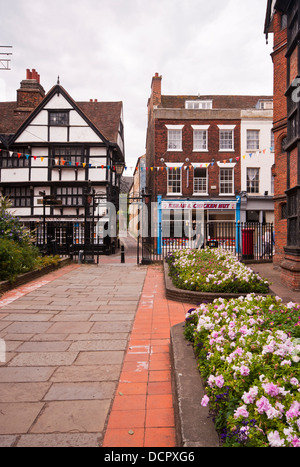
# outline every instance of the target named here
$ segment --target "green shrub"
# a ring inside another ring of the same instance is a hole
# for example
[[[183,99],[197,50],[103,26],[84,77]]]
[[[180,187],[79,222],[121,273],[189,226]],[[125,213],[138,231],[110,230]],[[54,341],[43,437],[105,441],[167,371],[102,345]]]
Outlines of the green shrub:
[[[9,280],[13,281],[17,275],[22,274],[31,270],[34,269],[36,260],[37,260],[39,253],[38,249],[32,245],[19,243],[13,240],[10,240],[6,238],[0,238],[0,280]]]

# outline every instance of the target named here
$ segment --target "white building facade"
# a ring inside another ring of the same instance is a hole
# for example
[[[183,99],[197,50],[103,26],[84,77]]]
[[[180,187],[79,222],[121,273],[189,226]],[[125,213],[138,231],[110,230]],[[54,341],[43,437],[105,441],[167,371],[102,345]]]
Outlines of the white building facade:
[[[274,204],[273,200],[274,192],[274,181],[272,172],[272,168],[274,164],[274,146],[272,129],[273,125],[273,102],[269,100],[267,101],[259,101],[256,109],[241,110],[241,222],[247,222],[274,223]]]

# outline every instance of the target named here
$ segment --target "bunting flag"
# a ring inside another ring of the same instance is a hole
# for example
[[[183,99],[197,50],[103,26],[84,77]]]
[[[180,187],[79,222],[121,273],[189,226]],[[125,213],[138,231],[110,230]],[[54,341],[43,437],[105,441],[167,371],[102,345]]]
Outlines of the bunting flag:
[[[77,162],[72,163],[72,161],[63,159],[58,156],[54,157],[44,156],[38,156],[36,155],[32,156],[30,154],[0,149],[1,154],[7,153],[9,157],[15,155],[20,159],[24,156],[28,161],[30,157],[32,157],[34,161],[40,160],[40,162],[44,163],[48,161],[53,161],[53,165],[65,167],[70,167],[84,168],[88,165],[89,168],[94,168],[111,170],[115,171],[115,166],[100,164],[81,162],[75,161]],[[182,170],[193,169],[193,164],[189,164],[184,166],[176,166],[172,167],[164,166],[154,166],[148,167],[148,166],[137,168],[139,167],[129,167],[125,165],[124,170],[130,169],[134,171],[135,174],[137,170],[144,171],[152,170],[162,171],[175,170],[173,171]],[[255,156],[259,156],[261,154],[265,155],[267,150],[264,149],[259,151],[248,153],[248,155],[251,158]],[[200,163],[200,168],[203,167],[207,168],[210,167],[214,168],[215,161],[212,161],[208,163]],[[240,156],[233,158],[225,159],[221,160],[224,164],[228,163],[232,163],[234,159],[238,162],[240,160]],[[242,154],[242,159],[245,160],[247,156],[247,154]],[[273,153],[275,147],[270,147],[270,152]],[[92,159],[96,157],[95,155]]]

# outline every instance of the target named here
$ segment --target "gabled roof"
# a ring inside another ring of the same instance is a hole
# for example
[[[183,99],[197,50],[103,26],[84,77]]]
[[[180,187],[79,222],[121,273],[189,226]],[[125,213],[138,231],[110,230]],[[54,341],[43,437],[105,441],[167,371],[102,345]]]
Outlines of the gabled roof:
[[[23,128],[30,123],[51,98],[56,93],[62,93],[69,102],[101,137],[105,142],[117,143],[118,133],[122,112],[122,102],[80,102],[76,103],[73,99],[61,85],[57,84],[49,91],[39,105],[31,112],[17,111],[17,102],[0,102],[0,135],[6,135],[6,140],[8,135],[14,136],[14,138],[21,133]]]
[[[159,108],[165,108],[169,109],[180,108],[185,109],[185,101],[200,100],[213,100],[212,109],[246,109],[255,108],[259,100],[272,100],[274,96],[260,96],[238,95],[199,95],[201,96],[179,95],[175,96],[161,95],[161,105],[159,105]]]
[[[77,106],[82,110],[89,119],[98,129],[105,137],[108,141],[116,143],[117,142],[119,126],[121,117],[122,109],[122,101],[118,102],[77,102]]]

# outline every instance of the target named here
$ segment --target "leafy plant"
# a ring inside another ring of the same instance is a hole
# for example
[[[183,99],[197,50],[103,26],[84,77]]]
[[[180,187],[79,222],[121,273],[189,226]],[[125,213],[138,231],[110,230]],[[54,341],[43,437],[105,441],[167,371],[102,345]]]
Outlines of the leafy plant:
[[[59,256],[53,257],[49,256],[41,257],[38,248],[33,245],[34,239],[29,230],[25,228],[18,218],[10,212],[11,204],[8,198],[2,197],[0,200],[0,281],[9,280],[13,282],[18,275],[35,269],[39,269],[50,264],[57,264],[59,260]]]
[[[200,403],[205,406],[209,405],[222,441],[225,446],[290,446],[300,447],[300,341],[299,337],[300,321],[300,304],[292,303],[284,304],[280,297],[263,296],[252,294],[237,299],[225,300],[220,298],[209,304],[201,304],[198,308],[189,310],[186,317],[185,335],[192,340],[200,372],[206,384],[206,394]]]
[[[269,291],[269,282],[253,272],[250,268],[239,262],[235,256],[224,250],[207,248],[203,250],[196,250],[188,249],[178,250],[168,255],[167,260],[169,267],[169,273],[175,286],[181,289],[205,292],[236,293],[249,293],[254,292],[263,294]]]

